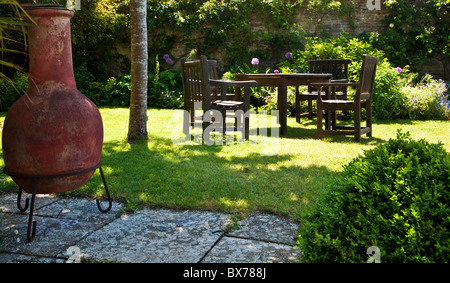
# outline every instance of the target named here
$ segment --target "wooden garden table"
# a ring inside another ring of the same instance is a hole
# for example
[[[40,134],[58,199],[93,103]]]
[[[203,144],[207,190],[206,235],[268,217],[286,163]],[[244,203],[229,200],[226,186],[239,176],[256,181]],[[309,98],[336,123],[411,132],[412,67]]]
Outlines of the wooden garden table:
[[[278,91],[277,108],[279,112],[280,134],[285,135],[287,132],[287,86],[293,86],[308,85],[311,83],[317,83],[330,82],[332,75],[331,73],[284,73],[280,74],[274,73],[269,73],[267,74],[235,74],[235,80],[241,81],[246,80],[255,80],[258,84],[258,86],[270,86],[277,87]]]

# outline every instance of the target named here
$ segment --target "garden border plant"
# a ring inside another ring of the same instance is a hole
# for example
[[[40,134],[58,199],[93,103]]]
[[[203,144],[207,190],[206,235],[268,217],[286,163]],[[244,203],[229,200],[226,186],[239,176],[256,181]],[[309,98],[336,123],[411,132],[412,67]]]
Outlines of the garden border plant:
[[[414,66],[420,63],[424,63],[432,58],[437,58],[442,63],[444,70],[444,79],[450,80],[450,38],[447,33],[450,28],[450,0],[390,0],[384,2],[388,13],[384,20],[385,30],[380,34],[371,34],[370,39],[374,45],[384,50],[390,61],[397,65],[402,66],[408,65]]]
[[[373,245],[381,250],[381,262],[390,263],[413,262],[448,262],[450,258],[449,226],[450,218],[450,156],[441,143],[432,144],[424,140],[413,140],[409,134],[398,131],[396,139],[391,139],[351,161],[329,186],[329,190],[320,201],[315,211],[303,219],[298,240],[299,248],[303,253],[302,260],[306,262],[367,262],[367,249]]]

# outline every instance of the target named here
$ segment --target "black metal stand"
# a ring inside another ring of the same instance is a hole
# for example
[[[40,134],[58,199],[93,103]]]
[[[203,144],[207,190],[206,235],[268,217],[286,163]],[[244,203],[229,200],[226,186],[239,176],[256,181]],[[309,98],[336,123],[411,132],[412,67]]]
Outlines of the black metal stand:
[[[103,213],[108,212],[112,207],[112,202],[102,168],[101,166],[102,162],[100,161],[96,166],[80,171],[68,173],[60,174],[49,175],[31,176],[23,174],[9,172],[5,167],[3,170],[6,175],[17,177],[28,178],[33,179],[33,183],[31,201],[31,206],[30,203],[30,199],[26,198],[24,208],[21,203],[22,190],[23,189],[19,187],[17,202],[18,209],[22,212],[25,212],[28,208],[30,206],[29,218],[27,232],[27,239],[30,243],[33,241],[36,233],[36,220],[33,220],[34,208],[35,203],[35,199],[37,188],[38,179],[65,177],[77,175],[86,173],[90,171],[96,170],[98,168],[100,171],[102,179],[105,189],[108,200],[108,208],[103,208],[99,200],[96,200],[97,206],[99,210]]]

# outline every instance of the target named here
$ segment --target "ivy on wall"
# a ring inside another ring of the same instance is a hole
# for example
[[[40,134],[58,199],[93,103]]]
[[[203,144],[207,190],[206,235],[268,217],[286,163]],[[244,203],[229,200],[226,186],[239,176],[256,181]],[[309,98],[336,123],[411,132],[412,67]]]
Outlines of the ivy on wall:
[[[253,57],[261,58],[265,62],[270,61],[275,64],[283,59],[283,54],[292,49],[297,49],[303,46],[306,32],[295,22],[300,10],[308,11],[312,15],[323,18],[327,15],[342,17],[352,20],[356,4],[354,0],[345,1],[325,0],[147,0],[147,13],[149,40],[149,57],[151,65],[155,65],[156,55],[162,62],[162,55],[167,54],[177,46],[186,46],[186,54],[193,49],[207,55],[219,51],[225,64],[230,65],[239,64]],[[71,22],[74,62],[76,66],[85,65],[98,78],[107,78],[111,73],[111,63],[121,63],[124,70],[129,68],[126,56],[118,57],[117,45],[129,46],[129,0],[76,0],[80,2],[81,10],[76,10]],[[39,0],[40,3],[57,3],[64,4],[68,0]],[[254,22],[262,23],[262,27],[254,28]],[[172,56],[174,65],[180,59]],[[21,0],[21,2],[30,2],[33,0]]]
[[[148,0],[148,21],[149,34],[152,39],[150,45],[150,52],[170,51],[175,45],[184,44],[188,49],[195,49],[204,54],[208,54],[221,49],[225,55],[223,59],[229,65],[238,64],[253,57],[266,58],[276,62],[280,60],[285,51],[302,46],[305,33],[301,27],[294,22],[300,9],[306,9],[315,14],[334,14],[351,18],[356,4],[352,1],[312,0],[227,0],[194,0],[172,1]],[[263,28],[253,29],[251,25],[256,20],[262,21]],[[149,58],[154,58],[152,53]]]
[[[379,35],[372,35],[371,39],[374,44],[385,51],[387,56],[392,63],[402,66],[407,65],[415,66],[419,63],[422,63],[433,57],[439,59],[443,65],[446,79],[450,79],[450,38],[449,34],[450,26],[450,0],[390,0],[384,2],[389,12],[384,21],[385,27],[385,31]]]

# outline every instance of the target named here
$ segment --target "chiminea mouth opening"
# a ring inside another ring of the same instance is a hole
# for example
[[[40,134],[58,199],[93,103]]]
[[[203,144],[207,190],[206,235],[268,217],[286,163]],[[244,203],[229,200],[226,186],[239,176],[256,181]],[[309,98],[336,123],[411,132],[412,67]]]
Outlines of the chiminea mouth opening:
[[[55,9],[68,10],[67,8],[61,5],[57,4],[41,4],[23,3],[25,4],[20,4],[21,7],[26,10],[39,9]]]

